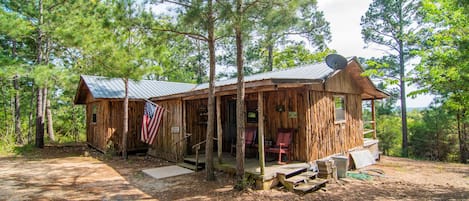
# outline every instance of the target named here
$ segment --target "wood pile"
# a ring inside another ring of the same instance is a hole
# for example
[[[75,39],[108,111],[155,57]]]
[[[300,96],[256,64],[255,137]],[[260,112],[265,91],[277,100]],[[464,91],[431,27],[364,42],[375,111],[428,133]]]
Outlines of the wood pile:
[[[318,177],[321,178],[329,180],[330,183],[336,181],[337,179],[337,168],[334,162],[334,160],[319,160],[315,162],[317,163],[319,172]]]

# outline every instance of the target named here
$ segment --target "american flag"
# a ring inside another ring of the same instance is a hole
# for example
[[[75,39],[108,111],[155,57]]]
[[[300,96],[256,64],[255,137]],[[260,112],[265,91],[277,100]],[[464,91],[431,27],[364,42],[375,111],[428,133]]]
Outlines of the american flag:
[[[148,102],[145,104],[141,133],[141,140],[146,143],[148,144],[152,144],[154,140],[155,139],[159,129],[163,115],[165,109],[157,104],[153,104]]]

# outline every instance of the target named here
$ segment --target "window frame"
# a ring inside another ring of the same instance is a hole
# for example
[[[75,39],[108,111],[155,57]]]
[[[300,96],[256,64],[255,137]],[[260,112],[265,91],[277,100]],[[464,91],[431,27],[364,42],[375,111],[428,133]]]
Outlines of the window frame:
[[[346,96],[344,95],[335,95],[333,96],[334,114],[334,123],[338,124],[341,123],[345,123],[346,121]],[[341,118],[342,119],[337,118],[338,113],[337,110],[339,110],[339,109],[343,111],[343,119]],[[340,98],[342,106],[342,108],[337,108],[337,99]]]

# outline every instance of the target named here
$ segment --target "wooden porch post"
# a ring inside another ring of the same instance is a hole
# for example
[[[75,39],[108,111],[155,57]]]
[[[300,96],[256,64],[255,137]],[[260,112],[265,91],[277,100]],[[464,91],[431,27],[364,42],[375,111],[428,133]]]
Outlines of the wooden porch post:
[[[264,153],[265,155],[264,148],[264,117],[263,98],[263,92],[258,92],[258,148],[259,158],[260,174],[262,177],[265,173],[265,158]]]
[[[375,101],[373,98],[371,101],[371,107],[372,123],[373,135],[373,139],[377,139],[376,128],[376,121],[375,106]]]
[[[221,164],[222,162],[222,141],[222,131],[221,112],[221,96],[217,96],[216,99],[216,106],[217,124],[217,136],[218,154],[218,163]]]

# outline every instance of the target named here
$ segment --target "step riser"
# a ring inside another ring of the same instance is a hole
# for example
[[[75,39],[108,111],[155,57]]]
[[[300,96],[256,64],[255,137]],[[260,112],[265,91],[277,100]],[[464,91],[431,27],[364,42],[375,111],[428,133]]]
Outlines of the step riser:
[[[286,180],[287,179],[301,174],[305,172],[307,172],[307,168],[305,168],[298,170],[299,171],[292,172],[288,174],[285,175]]]
[[[204,169],[204,166],[199,165],[198,168],[194,165],[186,163],[181,163],[177,164],[178,166],[188,169],[195,171],[196,171]]]

